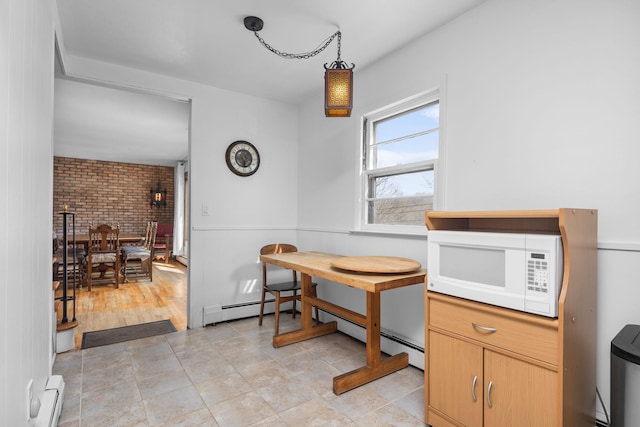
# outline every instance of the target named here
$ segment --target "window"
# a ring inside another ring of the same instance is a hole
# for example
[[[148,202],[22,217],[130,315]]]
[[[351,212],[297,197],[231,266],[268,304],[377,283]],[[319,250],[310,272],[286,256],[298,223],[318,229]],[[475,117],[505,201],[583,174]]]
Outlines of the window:
[[[365,230],[385,230],[394,232],[413,231],[425,231],[424,218],[425,211],[434,209],[440,151],[440,100],[438,91],[432,91],[369,114],[364,117],[363,140],[361,228]]]

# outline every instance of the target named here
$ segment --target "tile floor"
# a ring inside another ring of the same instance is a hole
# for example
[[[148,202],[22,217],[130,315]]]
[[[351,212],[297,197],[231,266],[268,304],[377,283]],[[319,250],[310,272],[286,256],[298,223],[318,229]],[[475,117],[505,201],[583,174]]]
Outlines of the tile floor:
[[[64,406],[59,422],[59,427],[141,426],[424,426],[423,387],[423,371],[410,367],[338,396],[332,393],[332,377],[364,365],[366,358],[364,344],[341,333],[336,333],[276,349],[272,347],[273,319],[271,314],[259,328],[257,318],[244,319],[217,325],[85,350],[73,351],[57,355],[53,372],[62,375],[66,384]],[[283,314],[281,318],[281,332],[298,328],[299,320]]]

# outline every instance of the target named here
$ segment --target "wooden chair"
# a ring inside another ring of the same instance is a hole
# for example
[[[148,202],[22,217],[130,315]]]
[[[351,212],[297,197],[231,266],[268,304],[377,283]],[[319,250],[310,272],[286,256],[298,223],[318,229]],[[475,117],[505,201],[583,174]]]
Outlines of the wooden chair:
[[[173,247],[173,224],[165,223],[158,223],[156,240],[153,247],[153,255],[154,259],[158,257],[162,257],[165,263],[169,263]]]
[[[125,283],[129,274],[134,274],[137,276],[147,276],[152,282],[153,278],[153,252],[157,231],[158,223],[154,221],[149,221],[146,228],[145,239],[141,245],[121,246],[123,268],[122,266],[123,280]]]
[[[262,262],[262,271],[263,269],[262,280],[263,285],[259,321],[259,326],[261,326],[263,317],[265,300],[267,292],[275,296],[275,335],[277,336],[279,332],[279,323],[280,305],[286,302],[292,301],[292,317],[295,318],[296,312],[296,302],[302,298],[298,292],[301,288],[301,284],[297,281],[297,272],[292,270],[292,280],[290,281],[275,283],[268,283],[267,278],[267,265]],[[261,248],[259,255],[297,252],[296,246],[288,244],[270,244]],[[316,290],[317,284],[312,282],[312,295],[317,296]],[[319,322],[319,316],[318,307],[315,307],[316,322]],[[292,294],[285,296],[280,296],[284,292],[289,292]]]
[[[99,267],[98,270],[101,274],[101,279],[104,278],[105,270],[114,269],[115,288],[119,288],[120,261],[119,228],[113,228],[106,224],[100,224],[97,228],[89,230],[89,239],[87,255],[87,282],[88,290],[91,291],[92,283],[92,273],[95,266]]]

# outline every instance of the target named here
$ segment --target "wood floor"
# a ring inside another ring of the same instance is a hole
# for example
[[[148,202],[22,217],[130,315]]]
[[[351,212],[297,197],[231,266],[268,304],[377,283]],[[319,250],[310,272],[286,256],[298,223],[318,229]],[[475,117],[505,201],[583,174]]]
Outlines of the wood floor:
[[[187,329],[187,268],[179,263],[166,264],[162,262],[153,262],[153,282],[146,278],[129,278],[127,283],[121,284],[117,290],[112,284],[94,284],[90,293],[85,286],[76,291],[76,318],[79,324],[74,333],[75,349],[81,348],[83,332],[93,331],[132,325],[166,319],[170,319],[178,331]],[[71,321],[71,304],[68,310],[68,316]]]

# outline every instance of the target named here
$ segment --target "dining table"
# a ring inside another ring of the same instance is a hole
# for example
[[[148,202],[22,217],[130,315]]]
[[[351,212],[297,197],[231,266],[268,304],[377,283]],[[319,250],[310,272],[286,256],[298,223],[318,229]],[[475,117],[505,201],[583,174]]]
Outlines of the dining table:
[[[126,234],[120,233],[118,237],[121,245],[124,244],[140,243],[144,241],[144,236],[137,234]],[[75,237],[76,244],[84,246],[85,252],[88,252],[88,247],[90,239],[89,234],[77,234]],[[69,234],[68,239],[68,243],[71,244],[73,243],[73,236]]]
[[[416,261],[404,258],[367,256],[363,257],[349,257],[321,252],[309,251],[261,255],[260,260],[265,263],[274,265],[300,272],[301,276],[301,329],[274,336],[272,345],[276,348],[331,333],[337,331],[337,320],[313,325],[312,312],[313,306],[366,328],[366,365],[333,378],[333,393],[338,395],[402,369],[408,366],[408,354],[403,352],[381,359],[381,327],[380,320],[382,291],[424,283],[427,271]],[[366,314],[359,313],[312,295],[312,276],[366,291]]]

